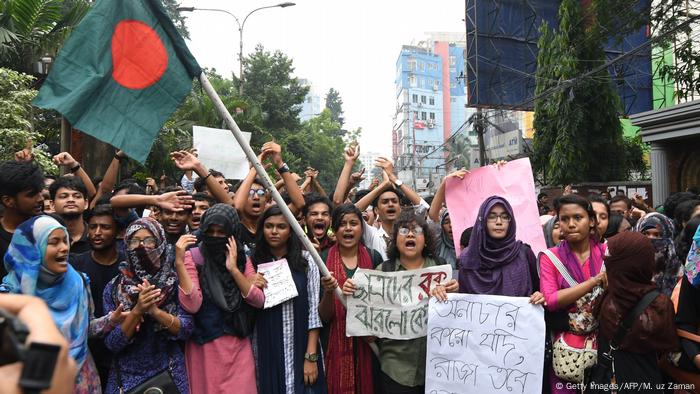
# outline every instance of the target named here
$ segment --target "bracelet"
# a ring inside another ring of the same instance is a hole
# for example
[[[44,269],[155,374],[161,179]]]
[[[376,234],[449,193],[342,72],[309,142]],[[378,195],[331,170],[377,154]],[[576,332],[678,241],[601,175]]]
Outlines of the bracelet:
[[[116,154],[114,155],[114,159],[119,160],[117,161],[121,162],[128,159],[128,157],[124,156],[120,156]]]
[[[77,172],[81,167],[80,163],[77,163],[76,165],[70,168],[70,172],[73,173]]]
[[[207,176],[206,174],[205,178],[204,176],[202,179],[203,182],[207,182],[206,181],[212,174],[210,171]]]

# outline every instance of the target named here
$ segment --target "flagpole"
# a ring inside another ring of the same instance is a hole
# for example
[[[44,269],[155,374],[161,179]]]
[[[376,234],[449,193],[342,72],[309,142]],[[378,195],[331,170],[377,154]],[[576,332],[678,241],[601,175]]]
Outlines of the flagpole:
[[[322,277],[331,275],[326,266],[315,248],[301,227],[265,170],[265,169],[248,143],[244,138],[240,129],[215,90],[210,83],[204,72],[201,72],[199,79],[201,84],[205,91],[212,101],[217,111],[224,119],[230,130],[242,149],[250,163],[252,163],[259,177],[263,181],[264,185],[271,193],[273,199],[281,209],[282,213],[311,256],[318,267]],[[334,293],[343,306],[347,308],[345,297],[339,287],[335,288]],[[377,356],[378,350],[375,343],[368,343]]]

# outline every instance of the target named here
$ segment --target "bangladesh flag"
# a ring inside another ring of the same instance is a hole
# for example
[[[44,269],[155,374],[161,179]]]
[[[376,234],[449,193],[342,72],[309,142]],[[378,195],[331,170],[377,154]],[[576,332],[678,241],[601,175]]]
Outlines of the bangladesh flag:
[[[144,163],[162,125],[191,90],[192,79],[200,75],[201,69],[158,0],[99,0],[74,30],[60,52],[34,103],[38,107],[57,110],[76,128],[120,149],[132,158]]]

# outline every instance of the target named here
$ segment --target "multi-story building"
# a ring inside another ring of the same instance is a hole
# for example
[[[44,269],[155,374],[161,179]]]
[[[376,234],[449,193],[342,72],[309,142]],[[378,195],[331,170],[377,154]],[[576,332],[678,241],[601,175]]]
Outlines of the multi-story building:
[[[429,33],[428,38],[417,45],[403,45],[397,61],[396,90],[396,105],[393,128],[393,155],[400,178],[410,183],[421,194],[432,194],[446,172],[445,154],[445,142],[458,131],[470,139],[474,139],[464,128],[468,127],[469,110],[465,108],[466,98],[463,79],[464,69],[464,36],[457,33]]]
[[[376,152],[361,152],[359,159],[361,166],[360,168],[364,168],[365,170],[364,177],[365,175],[366,179],[360,183],[359,188],[364,189],[368,188],[371,182],[373,170],[375,169],[375,160],[379,157],[383,155]]]
[[[302,105],[302,109],[299,114],[299,118],[302,122],[310,119],[316,116],[321,113],[322,107],[321,102],[322,100],[320,95],[319,95],[310,81],[306,79],[299,79],[300,86],[306,86],[310,87],[310,89],[306,96]]]

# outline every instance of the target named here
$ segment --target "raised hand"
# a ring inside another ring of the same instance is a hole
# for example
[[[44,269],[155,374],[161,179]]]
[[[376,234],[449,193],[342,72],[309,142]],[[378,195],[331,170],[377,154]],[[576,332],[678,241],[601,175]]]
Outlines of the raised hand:
[[[184,209],[192,207],[194,203],[191,195],[187,194],[187,191],[183,190],[174,191],[162,194],[156,197],[156,203],[160,208],[165,209],[176,212],[183,211]]]
[[[75,167],[76,164],[78,164],[76,160],[67,152],[62,152],[52,157],[52,160],[56,165],[65,167],[70,168]]]
[[[157,308],[157,303],[161,296],[161,290],[152,285],[146,280],[141,284],[136,287],[139,291],[139,294],[137,303],[134,309],[137,313],[144,313],[148,314],[152,313],[155,308]]]
[[[231,273],[235,273],[239,269],[237,265],[237,246],[235,238],[231,236],[227,245],[226,244],[227,250],[226,269]]]
[[[367,178],[364,176],[365,170],[363,167],[360,171],[352,173],[351,176],[351,182],[354,184],[358,184]]]
[[[394,169],[393,164],[389,159],[382,157],[378,157],[375,161],[376,166],[381,168],[385,171],[386,171],[388,175],[394,174]]]
[[[128,316],[129,312],[124,312],[123,304],[119,304],[117,308],[109,314],[109,319],[110,323],[114,326],[121,324],[125,319]]]
[[[194,154],[190,152],[185,150],[171,152],[170,156],[174,163],[179,169],[184,170],[194,170],[196,166],[200,165],[200,161]]]
[[[459,169],[447,175],[446,178],[455,177],[462,179],[468,174],[470,174],[470,171],[464,168]]]
[[[281,154],[282,150],[280,145],[272,141],[270,141],[265,143],[262,147],[262,153],[263,157],[268,157],[272,159],[278,169],[283,163],[282,156]]]
[[[189,234],[181,235],[175,245],[176,253],[176,257],[184,257],[187,248],[195,244],[197,240],[196,236]],[[176,265],[179,260],[184,262],[184,259],[176,259]]]

